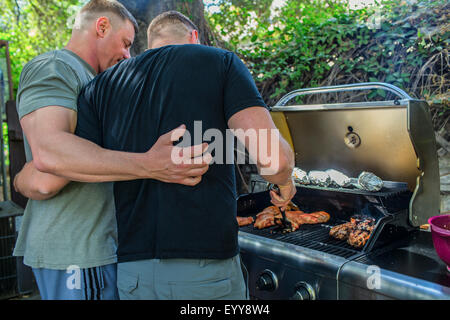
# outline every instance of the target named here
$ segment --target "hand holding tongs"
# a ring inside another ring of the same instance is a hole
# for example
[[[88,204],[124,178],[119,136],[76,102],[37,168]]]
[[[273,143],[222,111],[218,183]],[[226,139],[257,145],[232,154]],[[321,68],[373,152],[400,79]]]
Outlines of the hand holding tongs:
[[[292,225],[290,221],[286,219],[285,208],[281,207],[278,207],[280,211],[282,216],[282,220],[281,220],[283,228],[283,231],[289,232],[292,231]],[[270,184],[269,186],[269,190],[272,191],[273,191],[279,195],[280,195],[280,190],[278,186],[274,184]],[[296,207],[294,204],[292,205]]]

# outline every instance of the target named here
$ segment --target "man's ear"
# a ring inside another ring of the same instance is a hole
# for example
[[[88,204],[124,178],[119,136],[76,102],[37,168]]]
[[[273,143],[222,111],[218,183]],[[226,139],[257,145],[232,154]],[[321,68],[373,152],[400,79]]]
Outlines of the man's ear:
[[[108,18],[103,16],[103,17],[98,18],[96,22],[96,30],[97,36],[101,38],[105,37],[111,26],[110,21]]]
[[[201,43],[199,41],[198,31],[196,30],[192,30],[190,34],[189,42],[192,44],[197,44]]]

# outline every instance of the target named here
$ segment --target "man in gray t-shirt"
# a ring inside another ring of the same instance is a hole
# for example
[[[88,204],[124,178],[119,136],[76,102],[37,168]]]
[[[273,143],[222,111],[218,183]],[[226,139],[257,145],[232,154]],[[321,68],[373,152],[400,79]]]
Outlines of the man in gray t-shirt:
[[[72,36],[66,48],[41,55],[29,62],[22,71],[17,98],[19,115],[25,138],[25,149],[28,162],[16,177],[14,183],[17,190],[29,198],[13,255],[24,256],[24,263],[32,267],[42,299],[116,299],[116,257],[117,235],[111,181],[150,178],[168,182],[196,185],[209,166],[205,163],[177,166],[170,161],[173,145],[170,134],[163,135],[148,152],[142,154],[119,152],[104,149],[73,134],[76,126],[78,93],[96,74],[130,56],[129,49],[134,39],[137,23],[130,13],[117,1],[103,0],[92,0],[82,8],[76,20]],[[70,180],[88,182],[94,183],[70,182]],[[195,151],[194,157],[202,153]]]

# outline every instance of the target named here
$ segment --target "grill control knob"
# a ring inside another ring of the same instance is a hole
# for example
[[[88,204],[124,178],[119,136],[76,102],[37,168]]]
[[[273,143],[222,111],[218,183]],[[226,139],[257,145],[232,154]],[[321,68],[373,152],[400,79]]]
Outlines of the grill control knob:
[[[309,284],[305,282],[299,282],[295,287],[295,292],[293,296],[292,295],[291,300],[315,300],[315,291],[313,287]]]
[[[278,281],[276,275],[271,271],[267,269],[266,268],[259,276],[256,282],[256,286],[257,290],[266,291],[273,291],[277,289],[278,285]]]

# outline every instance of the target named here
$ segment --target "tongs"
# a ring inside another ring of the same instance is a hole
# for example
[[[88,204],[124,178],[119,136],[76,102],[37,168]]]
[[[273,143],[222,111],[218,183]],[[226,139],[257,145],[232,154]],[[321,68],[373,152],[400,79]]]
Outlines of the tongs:
[[[278,207],[281,213],[282,217],[281,221],[282,223],[282,232],[284,233],[293,231],[292,230],[292,225],[290,221],[286,218],[285,209],[281,207]],[[280,195],[280,190],[278,186],[274,184],[270,184],[269,186],[269,190],[274,191],[279,195]],[[293,206],[297,207],[298,208],[296,205],[291,202]]]

